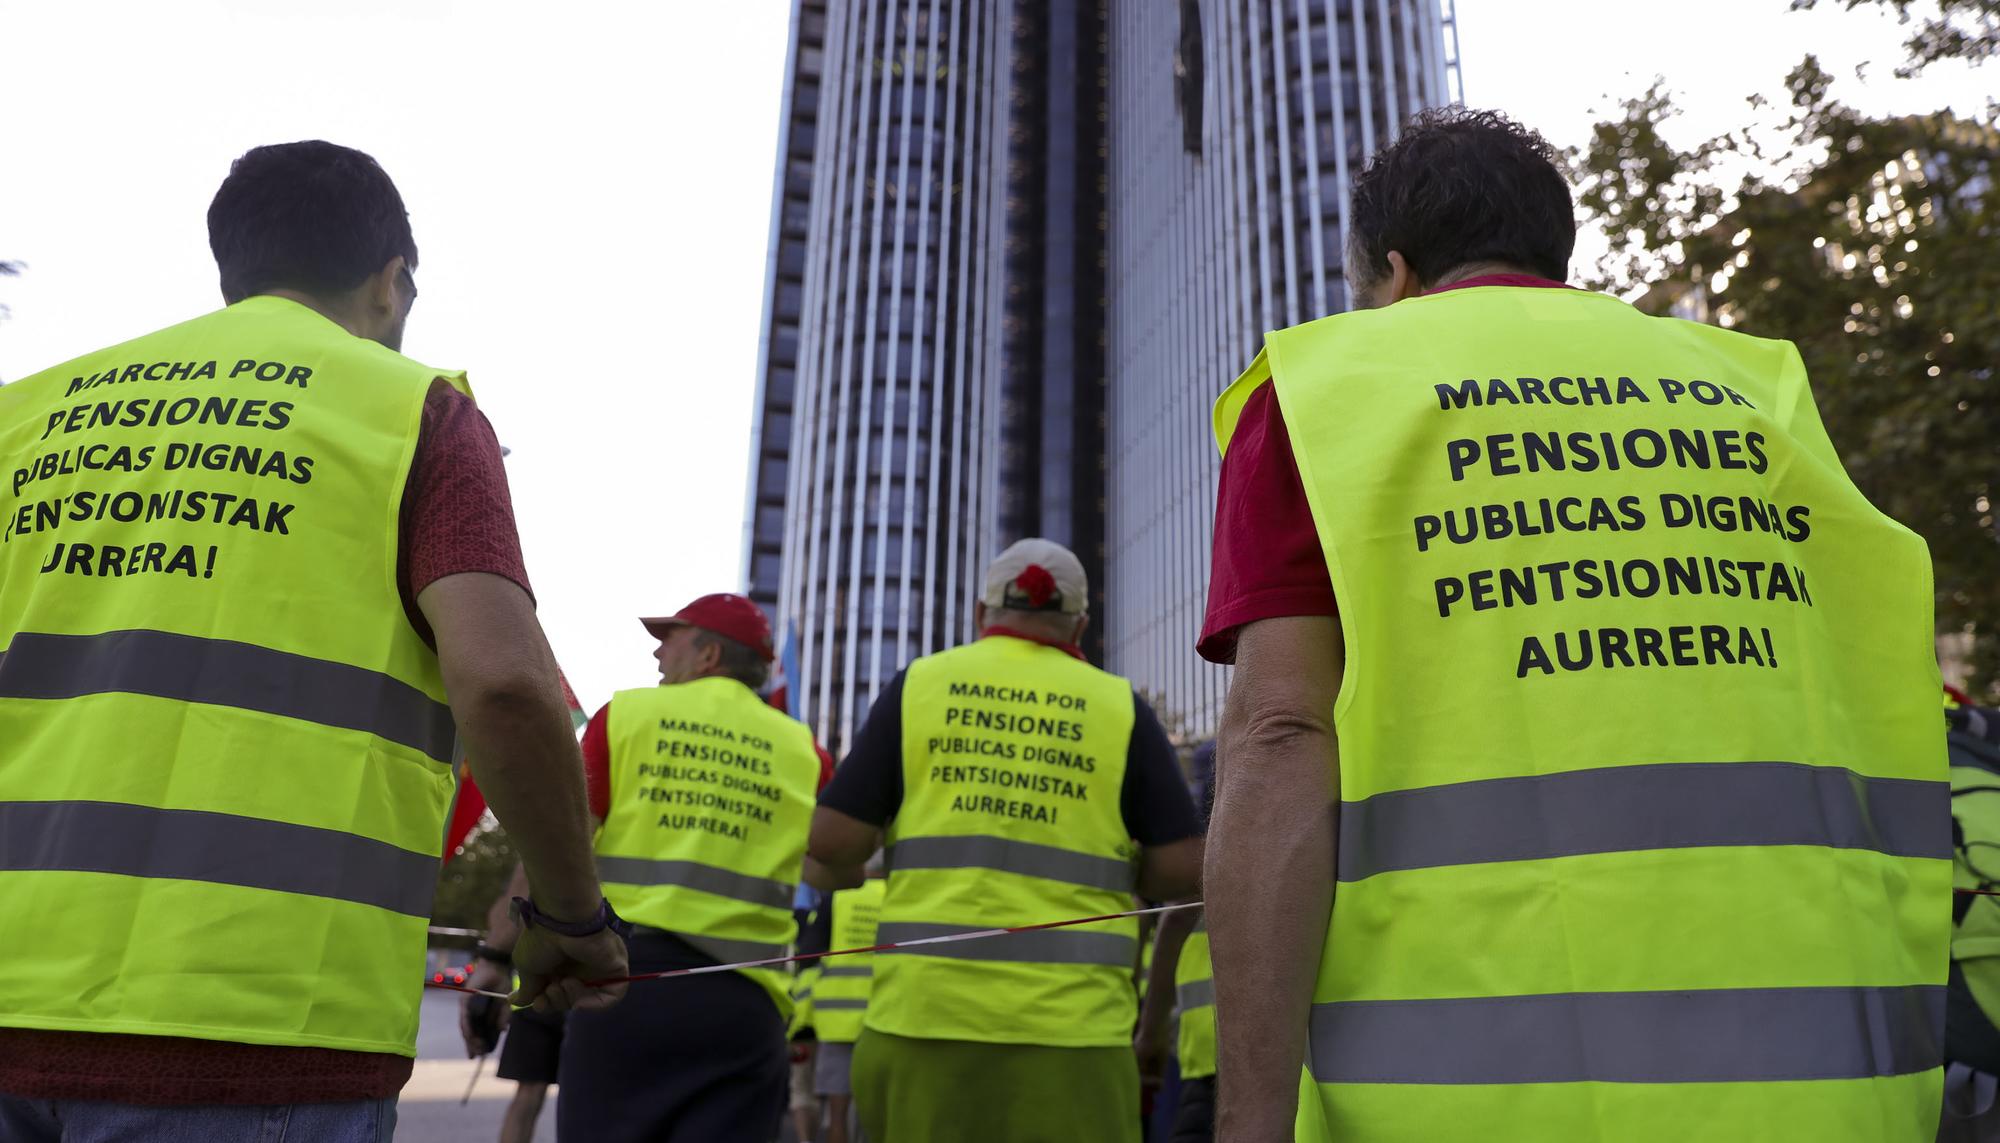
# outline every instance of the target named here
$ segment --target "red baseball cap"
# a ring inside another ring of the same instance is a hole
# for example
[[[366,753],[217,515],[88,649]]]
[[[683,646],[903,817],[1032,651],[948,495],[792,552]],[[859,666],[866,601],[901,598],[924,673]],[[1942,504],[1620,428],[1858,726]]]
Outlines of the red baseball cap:
[[[733,640],[751,648],[766,662],[774,660],[773,639],[770,625],[762,609],[746,596],[732,593],[715,593],[698,598],[670,617],[641,617],[641,622],[655,638],[664,638],[667,631],[678,626],[690,626]]]

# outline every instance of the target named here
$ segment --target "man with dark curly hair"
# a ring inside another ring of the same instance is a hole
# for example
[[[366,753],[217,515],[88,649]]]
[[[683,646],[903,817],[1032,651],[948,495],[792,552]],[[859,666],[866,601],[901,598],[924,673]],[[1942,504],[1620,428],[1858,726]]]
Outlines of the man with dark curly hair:
[[[1358,1142],[1930,1141],[1938,1123],[1952,844],[1924,541],[1871,507],[1842,470],[1793,345],[1645,314],[1615,298],[1563,286],[1575,238],[1571,196],[1545,140],[1496,113],[1453,108],[1420,114],[1354,183],[1345,270],[1351,311],[1278,332],[1215,408],[1222,463],[1204,657],[1236,665],[1218,742],[1219,787],[1205,873],[1218,1043],[1219,1140],[1257,1143],[1315,1136]]]

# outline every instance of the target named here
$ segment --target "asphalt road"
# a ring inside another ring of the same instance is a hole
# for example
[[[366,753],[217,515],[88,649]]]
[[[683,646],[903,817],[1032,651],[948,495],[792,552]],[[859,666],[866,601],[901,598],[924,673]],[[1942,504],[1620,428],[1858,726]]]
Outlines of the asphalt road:
[[[494,1077],[497,1054],[488,1058],[468,1105],[459,1106],[475,1071],[474,1061],[466,1059],[457,1027],[457,995],[431,990],[424,995],[418,1043],[418,1057],[411,1080],[402,1093],[398,1108],[397,1143],[496,1143],[500,1122],[515,1085]],[[555,1099],[553,1094],[540,1119],[534,1143],[555,1143],[554,1114]]]

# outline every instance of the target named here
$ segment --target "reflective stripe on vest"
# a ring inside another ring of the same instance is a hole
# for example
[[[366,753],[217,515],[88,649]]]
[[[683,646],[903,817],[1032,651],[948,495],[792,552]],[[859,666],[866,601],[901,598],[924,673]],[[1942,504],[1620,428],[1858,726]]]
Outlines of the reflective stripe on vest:
[[[906,837],[888,849],[886,858],[891,868],[912,869],[982,868],[1121,892],[1133,892],[1137,877],[1132,863],[1046,845],[985,836]]]
[[[852,1042],[858,1040],[872,993],[876,953],[858,953],[828,959],[823,967],[819,1006],[823,1013],[816,1013],[815,1022],[818,1038],[832,1042]],[[878,924],[887,882],[873,877],[858,887],[833,892],[821,907],[829,910],[828,925],[830,947],[835,950],[867,948],[879,943]]]
[[[59,699],[118,692],[261,712],[334,727],[359,730],[417,750],[447,765],[453,760],[455,728],[449,706],[387,673],[243,643],[151,630],[121,630],[82,636],[19,632],[0,652],[0,698]]]
[[[111,802],[0,802],[0,871],[68,871],[241,886],[361,904],[428,920],[440,862],[435,855],[412,852],[346,832],[211,812],[161,809]]]
[[[596,841],[597,864],[607,897],[619,914],[634,923],[668,931],[723,963],[782,957],[797,935],[791,905],[800,874],[820,766],[810,732],[733,678],[710,677],[679,684],[621,691],[610,702],[608,717],[610,808]],[[784,1015],[790,1016],[789,974],[771,967],[740,970],[764,988]]]
[[[1952,839],[1936,825],[1949,808],[1949,789],[1934,781],[1864,777],[1848,769],[1776,762],[1666,764],[1614,767],[1387,792],[1341,806],[1339,880],[1350,883],[1391,871],[1593,854],[1693,847],[1803,845],[1869,850],[1890,855],[1950,859]]]
[[[1138,941],[1127,934],[1073,930],[1047,930],[1009,934],[976,940],[949,942],[909,949],[885,950],[882,955],[916,955],[968,960],[1003,961],[1054,965],[1101,965],[1129,969],[1135,962]],[[878,943],[889,944],[953,936],[982,930],[982,926],[886,922],[878,926]]]
[[[1178,1028],[1176,1038],[1177,1060],[1181,1074],[1189,1078],[1213,1076],[1217,1069],[1213,978],[1205,913],[1183,943],[1175,971]]]
[[[676,885],[769,908],[789,909],[793,896],[793,888],[775,880],[742,874],[693,861],[658,861],[639,858],[599,856],[596,863],[601,880],[640,885]]]
[[[1941,985],[1883,988],[1803,988],[1559,994],[1542,996],[1332,1003],[1314,1005],[1310,1026],[1312,1072],[1321,1083],[1448,1084],[1532,1084],[1589,1082],[1647,1084],[1768,1082],[1894,1077],[1940,1067],[1943,1047],[1935,1032],[1944,1019],[1945,989]]]
[[[904,676],[901,713],[903,800],[888,832],[889,872],[877,942],[884,943],[1122,911],[1131,907],[1132,870],[1137,851],[1123,822],[1120,800],[1136,703],[1129,683],[1047,646],[999,634],[914,662]],[[1137,924],[1128,920],[979,940],[930,944],[879,959],[864,1024],[893,1035],[1063,1047],[1128,1044],[1136,1012],[1132,973],[1138,954]]]
[[[435,652],[415,633],[398,590],[399,521],[428,393],[450,377],[347,331],[297,302],[262,295],[0,387],[0,518],[8,522],[0,580],[0,917],[61,917],[61,924],[14,929],[0,986],[0,1025],[413,1055],[430,898],[452,785],[453,732]],[[132,932],[153,934],[143,959],[130,956]]]
[[[1481,287],[1420,297],[1279,332],[1215,410],[1223,446],[1250,392],[1270,383],[1325,553],[1344,634],[1343,688],[1330,711],[1339,743],[1339,880],[1315,986],[1310,1064],[1327,1133],[1355,1143],[1463,1138],[1476,1124],[1482,1143],[1666,1143],[1690,1138],[1829,1143],[1931,1138],[1940,1100],[1941,987],[1947,964],[1950,829],[1928,558],[1922,540],[1873,509],[1848,478],[1820,423],[1797,351],[1788,344],[1641,314],[1614,298],[1575,291]]]

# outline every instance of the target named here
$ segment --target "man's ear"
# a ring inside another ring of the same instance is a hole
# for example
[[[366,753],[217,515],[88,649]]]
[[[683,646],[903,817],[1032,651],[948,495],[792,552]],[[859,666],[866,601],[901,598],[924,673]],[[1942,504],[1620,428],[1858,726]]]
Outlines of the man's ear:
[[[974,603],[973,612],[974,626],[976,630],[982,631],[988,626],[987,619],[987,607],[982,601]]]
[[[1084,635],[1089,627],[1090,619],[1088,613],[1079,614],[1070,643],[1080,646]]]
[[[1389,304],[1422,294],[1423,286],[1400,251],[1392,250],[1385,255],[1390,267],[1388,286]]]

